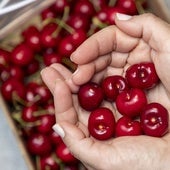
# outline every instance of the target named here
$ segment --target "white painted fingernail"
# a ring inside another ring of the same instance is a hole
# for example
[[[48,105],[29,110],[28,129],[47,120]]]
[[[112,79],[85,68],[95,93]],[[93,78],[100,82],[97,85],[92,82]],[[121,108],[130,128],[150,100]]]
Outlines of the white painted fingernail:
[[[65,134],[64,130],[63,129],[59,124],[56,124],[52,127],[55,132],[62,138],[64,138]]]
[[[128,20],[132,18],[132,16],[120,13],[116,13],[116,15],[119,21],[120,20]]]
[[[74,71],[73,76],[77,74],[79,72],[79,68],[77,67],[78,68]]]

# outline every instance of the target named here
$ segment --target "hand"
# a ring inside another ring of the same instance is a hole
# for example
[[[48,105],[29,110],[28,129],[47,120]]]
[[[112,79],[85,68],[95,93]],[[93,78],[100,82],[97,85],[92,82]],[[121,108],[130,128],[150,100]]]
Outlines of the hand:
[[[170,26],[160,19],[150,14],[146,14],[132,17],[118,14],[116,20],[116,26],[110,26],[98,32],[85,41],[71,56],[72,61],[78,64],[78,70],[73,74],[63,66],[58,63],[46,68],[42,72],[42,77],[54,96],[56,119],[57,125],[53,127],[63,138],[63,140],[75,157],[77,157],[88,169],[105,170],[132,170],[141,170],[146,169],[153,170],[157,169],[162,170],[167,170],[170,165],[170,133],[161,138],[157,138],[146,136],[121,137],[106,141],[98,141],[90,137],[87,128],[88,113],[79,107],[76,94],[80,85],[90,80],[98,82],[105,76],[116,74],[123,75],[125,71],[130,65],[144,61],[151,61],[155,64],[156,70],[161,81],[161,83],[149,92],[147,96],[149,102],[155,101],[161,103],[170,111],[170,81],[169,77],[170,53],[169,45],[170,43]],[[112,109],[115,114],[116,110],[113,105],[106,102],[103,104]],[[120,114],[116,114],[115,117],[118,118]]]

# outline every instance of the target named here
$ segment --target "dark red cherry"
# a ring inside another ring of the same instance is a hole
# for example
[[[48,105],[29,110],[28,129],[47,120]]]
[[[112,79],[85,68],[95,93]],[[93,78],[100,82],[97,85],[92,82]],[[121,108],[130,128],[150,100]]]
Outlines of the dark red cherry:
[[[167,109],[162,105],[158,103],[151,103],[147,105],[146,105],[142,111],[140,115],[140,119],[142,128],[145,134],[151,136],[157,137],[161,137],[165,135],[168,131],[169,125],[169,114]]]
[[[113,137],[115,132],[115,119],[113,113],[110,109],[103,107],[101,107],[91,112],[88,121],[88,127],[90,134],[90,135],[99,140],[105,140],[109,139]]]
[[[127,69],[126,74],[125,76],[127,80],[129,85],[132,87],[134,87],[144,89],[149,89],[153,87],[158,83],[159,79],[159,78],[156,72],[154,64],[149,62],[145,62],[147,63],[143,63],[135,64],[131,66]]]
[[[102,88],[104,92],[105,96],[106,99],[110,101],[115,101],[118,95],[119,94],[123,91],[127,90],[128,89],[129,89],[128,85],[124,77],[117,75],[112,75],[114,76],[109,76],[103,79],[102,84]]]
[[[81,86],[78,93],[78,99],[81,107],[86,110],[89,111],[93,110],[99,107],[103,100],[104,95],[103,92],[102,88],[96,83],[92,82],[88,82],[90,83],[87,83]]]
[[[142,130],[140,122],[136,120],[134,120],[128,117],[124,116],[119,119],[118,120],[116,124],[116,135],[117,137],[122,136],[131,136],[142,135]]]

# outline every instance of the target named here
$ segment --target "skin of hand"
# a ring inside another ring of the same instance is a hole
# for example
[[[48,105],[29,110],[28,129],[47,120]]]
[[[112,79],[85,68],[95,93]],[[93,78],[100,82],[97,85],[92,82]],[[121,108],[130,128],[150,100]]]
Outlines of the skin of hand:
[[[170,56],[170,25],[152,14],[144,14],[133,17],[121,14],[117,14],[116,19],[116,26],[109,26],[89,37],[71,56],[71,60],[77,64],[78,64],[78,68],[73,74],[63,66],[60,64],[54,64],[42,70],[41,74],[44,81],[51,91],[54,97],[57,126],[56,124],[54,128],[61,137],[70,150],[72,154],[82,162],[88,169],[99,170],[147,170],[167,170],[170,166],[170,133],[160,138],[152,137],[141,135],[142,136],[120,137],[111,139],[107,141],[99,141],[89,136],[89,133],[87,129],[87,123],[89,114],[79,106],[76,93],[81,85],[90,80],[97,82],[100,82],[105,76],[117,74],[123,75],[128,67],[133,64],[145,61],[150,61],[154,63],[158,75],[161,81],[156,87],[148,91],[147,98],[149,102],[158,102],[162,104],[170,111],[170,80],[169,76]],[[113,104],[104,101],[103,105],[109,107],[114,113],[117,120],[120,116]]]

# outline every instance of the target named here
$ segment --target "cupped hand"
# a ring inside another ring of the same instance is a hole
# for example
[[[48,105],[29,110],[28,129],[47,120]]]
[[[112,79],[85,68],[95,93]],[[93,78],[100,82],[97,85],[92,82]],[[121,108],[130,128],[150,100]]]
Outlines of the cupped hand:
[[[96,82],[100,82],[105,77],[109,75],[124,75],[127,68],[133,64],[145,61],[150,61],[154,63],[158,75],[161,81],[161,83],[147,93],[148,102],[158,102],[162,104],[170,111],[170,81],[169,76],[170,54],[170,50],[169,46],[170,42],[170,26],[160,19],[150,14],[146,14],[132,17],[119,14],[116,19],[116,26],[110,26],[98,32],[85,41],[71,56],[72,61],[79,65],[78,67],[74,74],[73,74],[63,66],[59,64],[53,64],[52,66],[45,68],[42,72],[42,78],[51,91],[54,97],[55,108],[57,125],[53,128],[63,137],[63,140],[75,157],[77,157],[88,169],[105,170],[131,170],[129,169],[138,170],[151,169],[167,170],[170,165],[170,133],[161,138],[157,138],[141,135],[142,136],[120,137],[105,141],[98,141],[89,136],[89,133],[87,127],[87,122],[89,114],[78,105],[77,94],[79,86],[91,80]],[[102,104],[113,110],[116,120],[120,116],[115,107],[111,103],[105,102]]]

